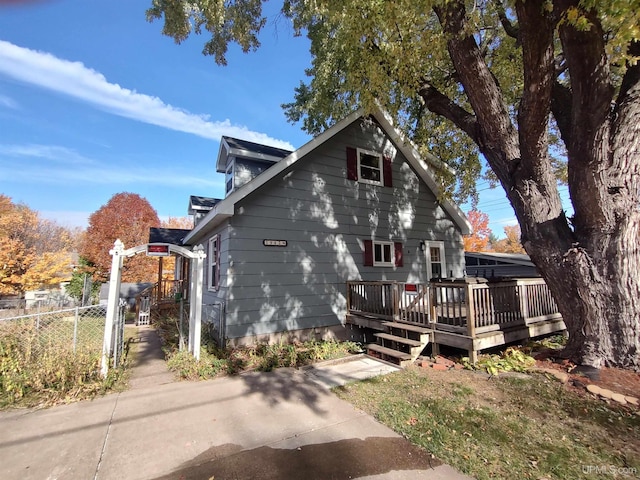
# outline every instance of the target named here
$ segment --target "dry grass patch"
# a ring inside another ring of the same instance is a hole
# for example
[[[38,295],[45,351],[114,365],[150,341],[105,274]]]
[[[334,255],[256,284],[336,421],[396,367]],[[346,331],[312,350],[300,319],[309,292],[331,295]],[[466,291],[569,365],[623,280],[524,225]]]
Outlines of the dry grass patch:
[[[552,479],[583,479],[597,474],[598,478],[637,478],[640,471],[640,418],[636,410],[606,404],[568,390],[562,385],[541,375],[534,375],[524,378],[502,375],[495,377],[464,370],[439,371],[414,367],[404,371],[335,389],[338,395],[376,418],[410,440],[461,471],[478,479],[511,478]]]
[[[67,340],[73,336],[63,335],[53,335],[43,336],[41,329],[36,328],[34,322],[13,322],[0,326],[0,333],[0,408],[46,407],[88,399],[111,391],[123,389],[128,375],[126,356],[120,368],[110,369],[106,378],[101,378],[100,365],[102,353],[100,344],[80,343],[76,348]],[[82,338],[83,332],[80,328],[77,335]]]

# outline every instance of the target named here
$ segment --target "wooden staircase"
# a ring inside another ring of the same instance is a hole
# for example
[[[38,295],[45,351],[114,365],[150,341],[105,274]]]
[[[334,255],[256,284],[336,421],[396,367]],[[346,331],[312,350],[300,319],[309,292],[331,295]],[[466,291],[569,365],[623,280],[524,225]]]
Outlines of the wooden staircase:
[[[418,325],[396,322],[381,322],[388,332],[384,333],[374,333],[377,343],[367,344],[367,352],[371,355],[396,364],[403,368],[415,361],[428,344],[431,338],[432,330]]]

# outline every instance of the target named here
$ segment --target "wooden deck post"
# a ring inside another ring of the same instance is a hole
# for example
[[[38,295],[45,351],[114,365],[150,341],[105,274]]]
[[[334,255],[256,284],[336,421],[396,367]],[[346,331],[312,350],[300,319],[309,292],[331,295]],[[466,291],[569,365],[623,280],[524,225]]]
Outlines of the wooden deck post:
[[[392,291],[393,313],[393,317],[394,321],[400,321],[400,298],[399,287],[398,283],[394,281],[392,285]]]
[[[431,327],[435,330],[437,322],[437,288],[432,282],[429,286],[430,294],[430,319]]]
[[[473,344],[476,334],[475,330],[476,324],[476,315],[474,301],[474,284],[465,283],[466,306],[467,328],[468,335],[472,340],[472,348],[468,350],[470,362],[474,365],[477,361],[477,351],[473,348]]]
[[[526,321],[529,317],[529,287],[525,282],[521,283],[520,280],[516,280],[516,286],[517,292],[519,299],[521,319],[526,323]]]

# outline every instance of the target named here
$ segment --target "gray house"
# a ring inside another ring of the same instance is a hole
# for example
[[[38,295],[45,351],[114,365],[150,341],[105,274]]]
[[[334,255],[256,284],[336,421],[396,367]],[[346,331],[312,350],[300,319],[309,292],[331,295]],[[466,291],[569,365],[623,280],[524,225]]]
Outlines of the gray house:
[[[222,336],[232,343],[275,340],[284,335],[290,338],[349,337],[345,324],[346,306],[346,282],[351,280],[425,282],[434,277],[462,277],[464,272],[463,234],[470,234],[470,226],[461,210],[450,201],[438,199],[439,188],[432,172],[436,158],[422,159],[380,110],[369,117],[355,112],[294,152],[226,137],[222,138],[216,170],[226,176],[226,197],[221,200],[192,196],[189,207],[196,226],[183,240],[185,245],[202,245],[207,253],[203,305],[217,306],[222,325]]]

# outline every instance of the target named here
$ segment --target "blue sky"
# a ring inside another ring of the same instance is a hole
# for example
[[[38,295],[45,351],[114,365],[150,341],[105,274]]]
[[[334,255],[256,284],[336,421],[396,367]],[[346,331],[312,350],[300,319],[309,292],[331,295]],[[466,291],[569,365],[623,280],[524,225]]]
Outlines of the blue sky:
[[[194,36],[179,46],[160,33],[162,22],[147,23],[144,16],[151,0],[49,0],[0,2],[0,192],[65,226],[86,226],[88,216],[105,204],[114,193],[135,192],[146,198],[162,218],[186,216],[189,194],[223,198],[223,175],[214,171],[220,136],[227,135],[290,149],[300,147],[310,139],[297,125],[288,124],[279,105],[292,100],[294,88],[304,76],[304,69],[311,65],[307,39],[295,37],[285,18],[276,19],[278,2],[266,2],[269,22],[261,37],[262,46],[256,53],[244,54],[235,46],[230,47],[227,67],[218,67],[212,58],[200,54],[205,37]],[[501,190],[484,191],[479,208],[490,215],[492,231],[500,237],[504,225],[516,222]]]
[[[127,190],[145,196],[161,217],[187,215],[188,195],[223,196],[223,175],[215,172],[215,162],[222,134],[287,148],[298,148],[310,138],[297,126],[287,123],[279,105],[289,100],[310,61],[306,39],[295,38],[284,19],[266,29],[261,50],[248,56],[231,46],[228,67],[217,67],[212,58],[201,55],[203,37],[196,37],[180,45],[161,35],[161,22],[147,23],[144,14],[151,0],[44,0],[0,5],[0,192],[66,225],[85,225],[88,215],[104,205],[113,194]]]

